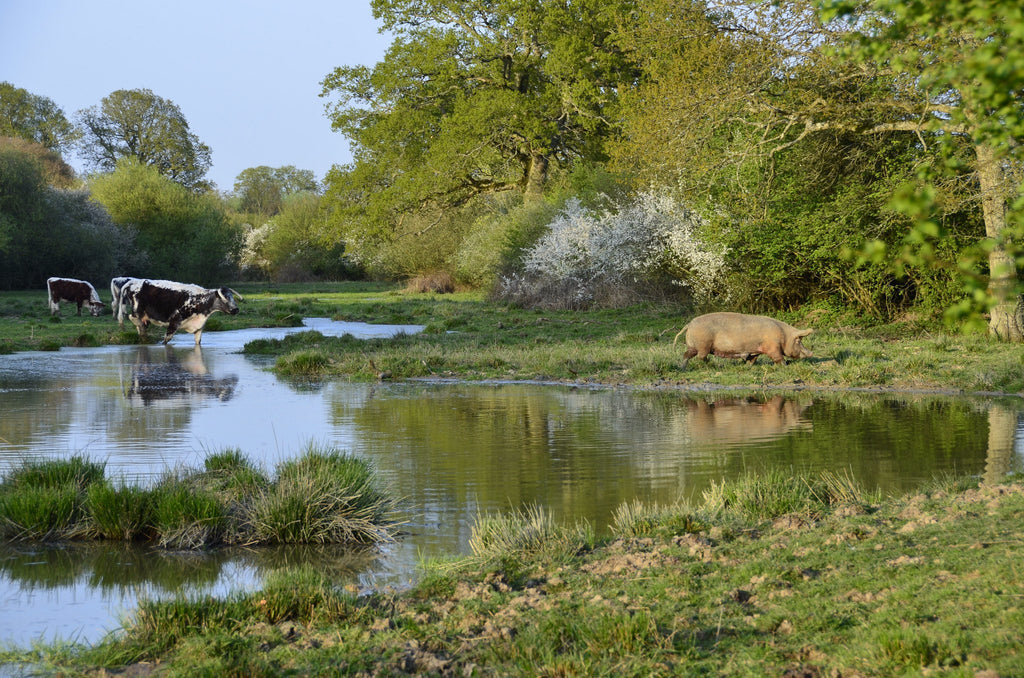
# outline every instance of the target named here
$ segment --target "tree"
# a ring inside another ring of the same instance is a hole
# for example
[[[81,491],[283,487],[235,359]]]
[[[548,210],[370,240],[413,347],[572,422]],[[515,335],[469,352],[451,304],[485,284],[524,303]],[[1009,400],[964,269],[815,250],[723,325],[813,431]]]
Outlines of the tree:
[[[847,37],[845,55],[852,55],[863,68],[891,72],[904,87],[887,100],[892,120],[877,121],[864,130],[891,129],[920,135],[931,133],[937,144],[944,147],[963,139],[973,147],[975,179],[984,219],[986,239],[982,246],[988,255],[987,295],[975,286],[976,295],[961,307],[970,311],[973,300],[990,311],[989,333],[1003,340],[1024,341],[1024,302],[1017,270],[1024,268],[1022,245],[1024,238],[1024,183],[1021,178],[1024,132],[1024,8],[1018,3],[994,2],[947,3],[936,0],[917,0],[907,3],[890,0],[857,1],[833,0],[825,3],[824,17],[841,19],[855,28]],[[925,193],[905,205],[919,214],[919,234],[940,234],[937,224],[930,219],[933,203]]]
[[[48,184],[46,172],[34,151],[26,152],[13,147],[0,147],[0,286],[7,288],[39,288],[44,286],[47,278],[55,274],[92,280],[100,280],[111,277],[125,263],[133,257],[135,252],[131,232],[116,227],[105,210],[84,191],[59,189]]]
[[[300,192],[317,192],[318,186],[314,173],[310,170],[301,170],[291,166],[273,168],[264,165],[245,169],[236,178],[233,191],[240,199],[240,211],[257,214],[266,217],[276,214],[281,210],[281,204],[285,197]]]
[[[45,179],[40,165],[25,154],[12,149],[0,148],[0,253],[8,250],[13,237],[25,224],[39,221],[45,212]]]
[[[123,274],[155,278],[166,278],[207,285],[221,284],[225,277],[233,274],[241,242],[241,232],[230,224],[215,194],[198,195],[164,176],[156,168],[131,157],[120,160],[113,172],[92,177],[90,187],[96,200],[103,204],[119,226],[137,230],[137,245],[148,255],[146,270],[126,270]]]
[[[75,181],[75,173],[72,167],[66,163],[58,152],[48,149],[39,143],[21,138],[0,136],[0,149],[13,151],[30,156],[36,160],[43,170],[44,178],[49,185],[61,188],[69,188]]]
[[[727,168],[738,199],[758,204],[766,186],[757,182],[774,178],[783,158],[808,145],[869,145],[917,154],[902,171],[905,180],[916,180],[917,195],[884,176],[891,203],[919,225],[907,235],[907,251],[916,250],[916,256],[899,258],[921,268],[941,261],[935,254],[949,236],[931,208],[962,216],[973,207],[956,193],[965,185],[973,187],[973,196],[988,235],[978,233],[989,256],[991,331],[1002,338],[1020,340],[1024,315],[1013,297],[1017,277],[1011,253],[1017,228],[1007,228],[1006,207],[1020,193],[1004,173],[1020,164],[1015,157],[1021,112],[1020,40],[1024,40],[1020,7],[1008,13],[970,3],[863,1],[838,3],[822,15],[814,0],[790,0],[780,3],[719,0],[705,4],[688,0],[647,0],[640,6],[649,32],[648,60],[668,68],[644,70],[655,77],[641,91],[653,110],[638,114],[630,127],[629,147],[642,150],[654,167],[673,173],[671,157],[693,159],[708,195],[722,191]],[[683,28],[670,19],[678,15],[694,19]],[[928,172],[924,184],[909,171],[916,163],[918,172]],[[946,178],[934,170],[944,163],[954,171]],[[820,164],[804,168],[816,174],[827,167]],[[968,282],[984,272],[967,270]],[[693,177],[677,175],[683,183],[694,184]]]
[[[178,106],[147,89],[116,90],[102,100],[100,105],[80,110],[76,119],[84,134],[79,148],[85,160],[95,169],[108,172],[114,171],[120,159],[130,157],[155,168],[164,176],[192,190],[199,191],[210,188],[204,177],[211,165],[211,150],[192,133],[184,115]]]
[[[335,207],[335,222],[356,249],[389,239],[403,216],[462,206],[477,195],[519,190],[528,197],[540,196],[553,163],[603,158],[603,143],[613,129],[614,111],[620,85],[635,78],[634,67],[612,39],[616,22],[629,15],[630,2],[594,0],[566,3],[543,3],[514,0],[463,3],[446,0],[372,0],[374,15],[397,36],[383,61],[372,67],[339,67],[324,79],[322,97],[338,97],[329,107],[333,128],[352,139],[354,164],[336,168],[328,177],[328,194]]]
[[[0,136],[7,136],[19,138],[38,143],[52,151],[63,153],[69,151],[81,134],[66,117],[63,111],[49,98],[33,94],[8,82],[0,82]]]

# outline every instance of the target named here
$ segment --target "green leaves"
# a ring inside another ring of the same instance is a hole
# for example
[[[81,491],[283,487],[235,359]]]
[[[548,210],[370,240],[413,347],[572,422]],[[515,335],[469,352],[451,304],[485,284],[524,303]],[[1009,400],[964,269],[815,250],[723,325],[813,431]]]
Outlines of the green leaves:
[[[204,177],[211,164],[211,150],[192,133],[182,111],[171,101],[158,96],[148,89],[116,90],[103,99],[100,105],[81,110],[77,115],[77,123],[84,134],[80,150],[88,163],[102,171],[113,171],[122,158],[134,158],[143,164],[155,167],[162,175],[192,190],[202,190],[209,187]]]
[[[601,158],[604,141],[612,131],[619,84],[632,78],[632,63],[611,38],[616,19],[629,3],[588,0],[569,4],[500,2],[482,4],[432,1],[391,0],[374,2],[374,13],[397,37],[383,60],[372,68],[339,67],[324,79],[322,96],[333,100],[327,107],[334,128],[352,138],[355,166],[331,174],[328,194],[336,212],[333,221],[340,233],[368,258],[367,250],[400,235],[406,218],[462,206],[474,197],[494,192],[537,190],[545,184],[548,167],[581,158]]]

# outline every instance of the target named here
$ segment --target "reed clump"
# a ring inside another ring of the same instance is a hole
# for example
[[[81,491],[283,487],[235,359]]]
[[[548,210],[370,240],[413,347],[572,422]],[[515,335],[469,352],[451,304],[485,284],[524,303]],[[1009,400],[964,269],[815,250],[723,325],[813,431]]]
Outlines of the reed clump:
[[[222,545],[301,544],[338,544],[366,547],[392,541],[395,530],[394,501],[378,487],[373,471],[366,462],[333,449],[310,444],[296,459],[283,462],[272,477],[256,467],[237,450],[227,450],[207,457],[203,469],[180,469],[168,472],[151,487],[128,486],[105,478],[104,466],[80,457],[53,461],[29,461],[0,480],[0,539],[12,541],[114,540],[151,543],[167,549],[204,549]]]

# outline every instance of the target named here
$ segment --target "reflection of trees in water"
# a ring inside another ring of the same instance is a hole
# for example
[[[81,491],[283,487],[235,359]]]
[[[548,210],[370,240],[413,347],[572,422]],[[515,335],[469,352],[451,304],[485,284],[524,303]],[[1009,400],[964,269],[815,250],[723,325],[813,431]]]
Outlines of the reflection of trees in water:
[[[163,401],[171,405],[194,403],[209,398],[224,401],[232,399],[239,377],[234,374],[217,379],[208,372],[200,346],[183,353],[183,359],[174,348],[166,346],[161,360],[153,359],[160,355],[149,347],[139,347],[130,371],[130,376],[124,387],[125,396],[130,402],[147,406]]]
[[[57,435],[67,430],[75,405],[75,389],[76,381],[73,377],[61,376],[55,372],[40,373],[31,372],[17,378],[6,376],[0,381],[0,444],[20,446],[37,437]],[[11,356],[0,356],[1,360]]]
[[[1019,413],[1002,403],[994,402],[988,409],[988,446],[983,479],[986,483],[997,483],[1012,470],[1014,465],[1013,460],[1019,441],[1021,430],[1018,423]]]
[[[897,491],[910,489],[940,473],[982,473],[989,455],[990,401],[961,397],[861,394],[830,395],[802,393],[795,397],[774,394],[684,393],[678,391],[592,390],[516,385],[388,386],[353,397],[336,395],[332,405],[337,426],[355,425],[358,440],[380,469],[400,485],[399,492],[418,511],[439,516],[485,508],[541,504],[560,517],[603,516],[626,500],[672,501],[682,496],[696,500],[712,480],[728,479],[772,468],[788,473],[848,472],[866,487]]]
[[[215,586],[229,568],[251,570],[255,579],[260,580],[272,571],[306,564],[338,582],[354,581],[374,565],[380,555],[371,551],[355,551],[311,545],[258,548],[229,548],[200,552],[176,552],[123,543],[40,545],[29,546],[0,543],[0,573],[25,588],[47,590],[69,587],[80,581],[87,582],[89,587],[103,592],[116,594],[131,593],[140,588],[172,594],[180,593],[184,588],[199,589]]]

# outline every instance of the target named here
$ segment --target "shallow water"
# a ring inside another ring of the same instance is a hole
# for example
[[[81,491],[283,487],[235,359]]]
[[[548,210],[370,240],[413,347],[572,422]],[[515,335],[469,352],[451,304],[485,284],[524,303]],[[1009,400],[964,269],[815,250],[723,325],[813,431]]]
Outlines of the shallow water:
[[[0,356],[0,474],[30,458],[81,456],[106,462],[108,476],[145,484],[170,468],[200,466],[208,453],[234,447],[268,470],[313,442],[333,445],[370,461],[405,508],[407,535],[397,544],[371,556],[355,556],[332,549],[299,548],[221,551],[207,555],[158,552],[145,548],[80,546],[53,548],[0,546],[0,643],[59,638],[95,641],[143,596],[161,596],[186,591],[218,594],[257,586],[266,572],[287,563],[312,562],[333,572],[340,581],[364,589],[408,584],[421,558],[467,552],[471,525],[480,513],[530,505],[544,506],[562,521],[587,520],[603,533],[616,507],[627,501],[698,500],[709,484],[757,470],[780,469],[788,473],[844,472],[870,488],[899,493],[944,472],[997,476],[1023,467],[1022,400],[910,395],[783,396],[587,388],[534,384],[476,384],[409,382],[363,384],[280,380],[266,369],[267,361],[238,353],[245,341],[289,332],[266,329],[204,333],[202,350],[193,349],[191,336],[176,337],[171,346],[108,347]],[[308,323],[326,335],[387,336],[420,328],[358,325],[315,320]]]

